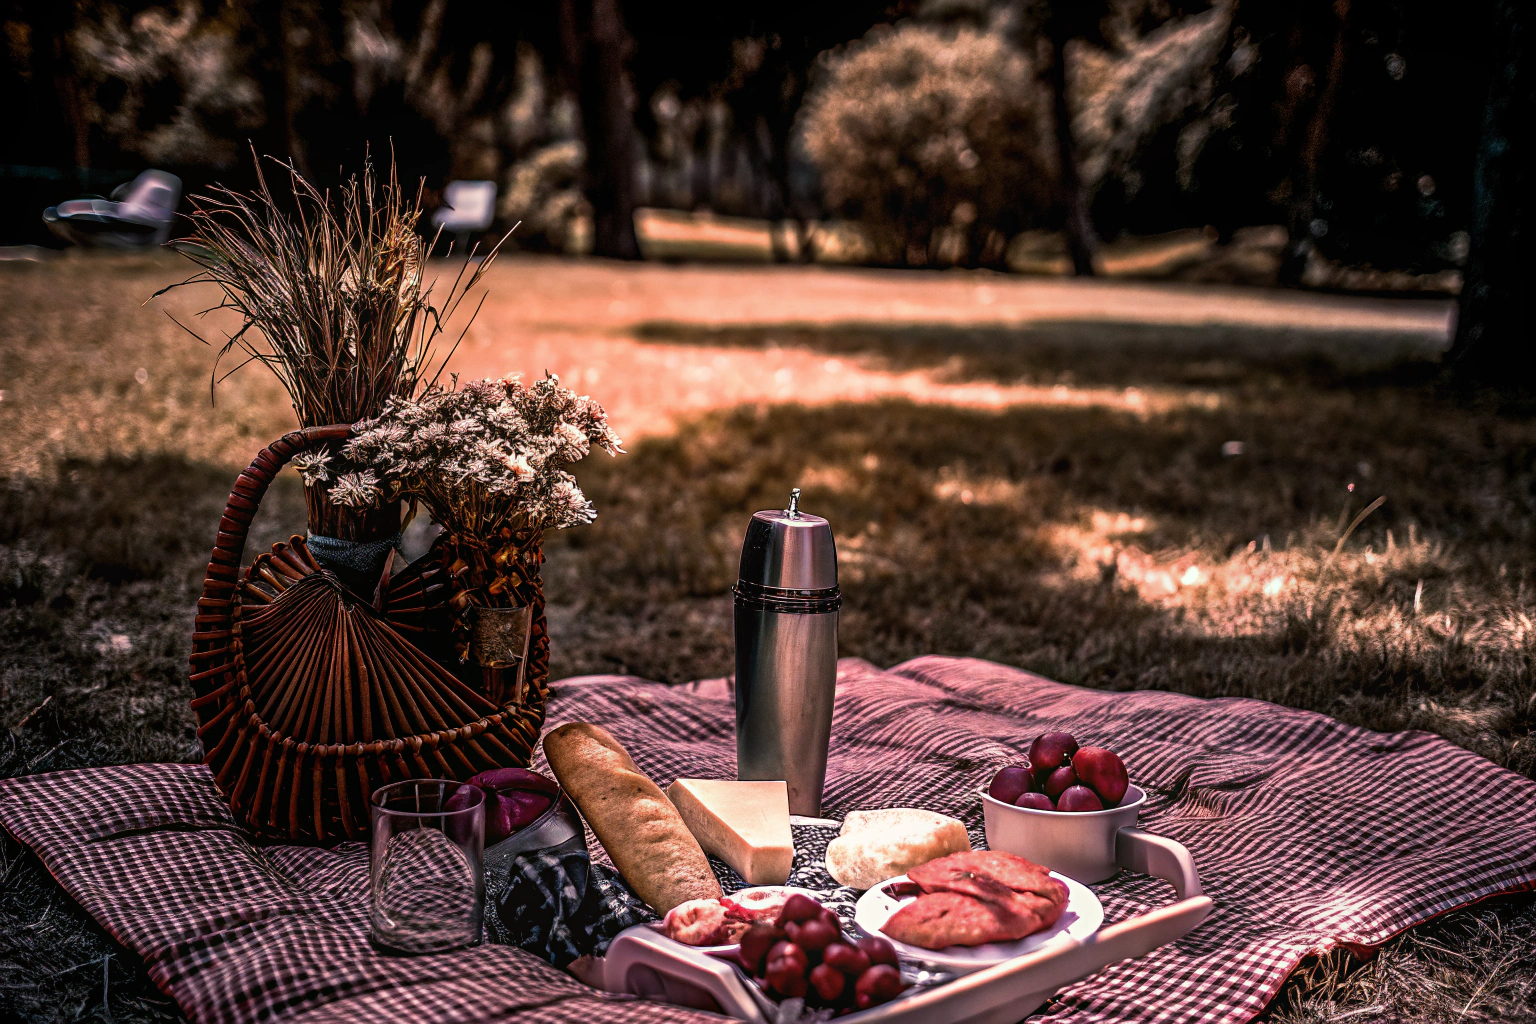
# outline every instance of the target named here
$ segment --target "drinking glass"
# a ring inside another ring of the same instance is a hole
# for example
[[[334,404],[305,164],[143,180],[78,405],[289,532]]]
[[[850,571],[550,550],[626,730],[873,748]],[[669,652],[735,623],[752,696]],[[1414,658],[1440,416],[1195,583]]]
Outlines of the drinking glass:
[[[476,944],[481,940],[484,897],[483,854],[484,793],[477,787],[447,780],[428,779],[399,782],[377,789],[371,797],[370,892],[371,937],[375,945],[394,952],[411,953],[439,952]]]

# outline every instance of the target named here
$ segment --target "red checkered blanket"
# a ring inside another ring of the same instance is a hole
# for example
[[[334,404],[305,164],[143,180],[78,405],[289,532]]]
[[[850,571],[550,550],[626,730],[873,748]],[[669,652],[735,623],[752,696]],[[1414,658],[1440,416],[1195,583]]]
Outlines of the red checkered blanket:
[[[1122,753],[1134,780],[1151,792],[1141,825],[1190,848],[1216,910],[1186,938],[1066,988],[1044,1009],[1045,1019],[1108,1024],[1122,1021],[1241,1022],[1259,1012],[1301,957],[1339,945],[1368,948],[1419,922],[1486,896],[1536,885],[1536,784],[1426,733],[1377,734],[1313,714],[1249,700],[1204,700],[1158,692],[1110,693],[1068,686],[978,660],[929,657],[884,672],[856,659],[841,663],[824,813],[836,817],[858,808],[916,804],[979,823],[977,786],[1045,729],[1063,728]],[[516,948],[492,946],[417,958],[382,957],[366,943],[367,851],[358,843],[331,850],[257,846],[235,825],[200,766],[140,765],[33,776],[0,782],[0,823],[35,851],[66,890],[117,938],[146,959],[154,980],[197,1022],[291,1019],[307,1022],[452,1021],[703,1021],[720,1019],[660,1005],[609,1000]],[[615,676],[557,683],[549,723],[586,719],[607,725],[662,787],[678,776],[734,776],[734,713],[724,684],[670,687]],[[1141,876],[1123,876],[1097,887],[1109,923],[1171,901],[1167,883]]]

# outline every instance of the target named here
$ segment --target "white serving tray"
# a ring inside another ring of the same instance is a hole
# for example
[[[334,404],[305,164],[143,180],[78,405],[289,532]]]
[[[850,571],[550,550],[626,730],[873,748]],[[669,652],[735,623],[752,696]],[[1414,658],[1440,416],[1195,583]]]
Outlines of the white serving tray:
[[[892,1002],[838,1019],[855,1024],[1015,1024],[1044,1004],[1057,990],[1123,960],[1136,958],[1183,936],[1203,921],[1215,904],[1202,891],[1193,860],[1181,843],[1134,828],[1119,829],[1115,857],[1122,868],[1163,878],[1174,886],[1176,902],[1079,938],[1062,933],[1039,949],[936,986],[914,991]],[[630,994],[717,1012],[754,1024],[769,1024],[760,1001],[733,967],[642,925],[621,932],[587,978],[590,983],[611,992]]]

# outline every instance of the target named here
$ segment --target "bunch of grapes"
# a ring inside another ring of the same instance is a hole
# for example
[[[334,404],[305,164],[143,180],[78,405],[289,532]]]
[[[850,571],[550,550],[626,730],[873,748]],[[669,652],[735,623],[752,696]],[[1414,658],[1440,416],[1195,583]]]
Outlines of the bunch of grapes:
[[[871,936],[854,941],[843,936],[839,916],[807,896],[796,893],[789,897],[775,924],[755,923],[740,937],[740,964],[775,999],[804,998],[810,1006],[836,1008],[838,1016],[891,1001],[904,989],[895,949],[888,940]]]
[[[1023,765],[1004,767],[997,772],[989,787],[989,795],[1000,801],[1031,809],[1077,812],[1101,810],[1118,806],[1128,787],[1128,776],[1122,760],[1113,752],[1101,747],[1079,747],[1074,737],[1064,732],[1048,732],[1035,740]]]

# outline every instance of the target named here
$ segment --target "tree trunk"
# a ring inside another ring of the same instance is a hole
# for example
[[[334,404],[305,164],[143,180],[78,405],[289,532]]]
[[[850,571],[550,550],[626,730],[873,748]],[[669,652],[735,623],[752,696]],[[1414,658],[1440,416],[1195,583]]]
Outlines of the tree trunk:
[[[1065,49],[1068,38],[1054,35],[1051,40],[1052,58],[1049,72],[1055,136],[1058,156],[1060,200],[1066,217],[1065,230],[1075,275],[1080,276],[1095,276],[1094,263],[1098,242],[1089,214],[1086,197],[1078,168],[1067,93]]]
[[[1536,339],[1532,338],[1530,309],[1532,231],[1530,126],[1536,117],[1536,85],[1527,66],[1530,15],[1523,0],[1492,0],[1487,57],[1489,80],[1474,166],[1472,223],[1455,341],[1448,357],[1455,375],[1468,383],[1493,384],[1504,390],[1530,391],[1536,378]]]
[[[1316,218],[1316,197],[1319,185],[1319,166],[1330,135],[1333,114],[1347,63],[1350,25],[1351,0],[1336,0],[1333,6],[1336,23],[1334,41],[1326,76],[1318,93],[1292,177],[1292,192],[1288,215],[1288,241],[1283,254],[1279,275],[1280,283],[1291,286],[1301,285],[1311,252],[1315,249],[1313,224]]]
[[[635,156],[637,142],[627,80],[627,63],[634,44],[624,25],[619,0],[561,0],[561,30],[568,85],[575,92],[580,110],[586,155],[582,188],[594,215],[594,255],[623,259],[641,258],[633,221],[637,200]]]
[[[304,49],[310,30],[293,0],[284,0],[279,5],[277,18],[278,46],[277,50],[283,84],[282,103],[282,134],[287,158],[301,174],[309,175],[306,147],[298,125],[298,118],[305,100],[302,81],[305,59]]]

